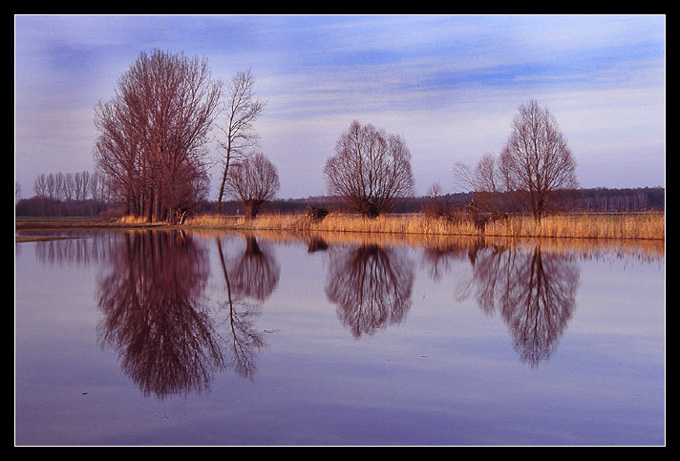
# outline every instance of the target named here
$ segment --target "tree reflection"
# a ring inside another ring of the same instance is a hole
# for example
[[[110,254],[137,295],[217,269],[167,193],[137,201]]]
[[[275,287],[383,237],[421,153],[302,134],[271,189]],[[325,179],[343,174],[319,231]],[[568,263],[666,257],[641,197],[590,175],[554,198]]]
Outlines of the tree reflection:
[[[446,239],[427,246],[423,247],[422,263],[424,267],[429,273],[431,279],[435,281],[440,281],[444,275],[451,270],[453,262],[468,259],[473,262],[479,246],[484,244],[478,239],[470,240],[458,238],[453,239]]]
[[[498,310],[509,327],[514,339],[514,346],[523,361],[535,368],[542,361],[548,359],[556,349],[558,339],[563,333],[575,307],[575,296],[579,281],[579,270],[572,258],[553,252],[543,253],[540,244],[536,244],[532,251],[522,251],[514,250],[502,245],[496,245],[489,247],[478,246],[470,257],[473,268],[473,275],[471,283],[459,292],[460,297],[466,297],[472,291],[480,308],[489,315]]]
[[[278,283],[280,272],[280,268],[275,258],[267,251],[262,249],[254,235],[250,234],[245,236],[246,240],[246,250],[241,256],[232,262],[229,272],[232,274],[232,287],[239,296],[249,297],[261,302],[265,300],[271,295]]]
[[[414,279],[413,264],[404,254],[391,247],[384,248],[374,244],[365,244],[353,249],[337,248],[330,255],[330,266],[326,290],[327,298],[338,306],[337,313],[343,324],[351,329],[353,336],[357,338],[364,334],[372,334],[378,329],[388,325],[399,324],[405,317],[411,305],[411,292]]]
[[[253,236],[246,237],[246,250],[232,259],[225,258],[220,237],[216,238],[226,298],[221,304],[227,311],[225,326],[215,324],[204,289],[210,276],[206,248],[194,243],[190,236],[180,231],[174,232],[143,231],[125,234],[110,253],[109,271],[98,278],[98,303],[105,316],[99,327],[100,342],[118,351],[122,369],[147,396],[153,394],[162,399],[172,395],[185,395],[207,391],[215,373],[231,367],[241,376],[253,379],[255,354],[265,343],[254,327],[261,303],[273,292],[279,280],[279,266],[269,253],[263,251]]]
[[[107,235],[95,232],[62,232],[59,239],[39,242],[35,245],[35,254],[37,259],[45,263],[56,264],[76,264],[80,266],[84,266],[97,263],[105,259],[110,252],[110,240]],[[17,252],[21,246],[16,246]]]
[[[193,243],[192,239],[182,232],[164,232],[144,231],[125,234],[117,250],[111,252],[109,272],[99,279],[99,305],[105,315],[100,328],[100,340],[118,351],[123,370],[143,391],[145,395],[155,394],[158,398],[207,390],[214,373],[224,368],[224,359],[217,341],[213,324],[203,300],[203,293],[208,273],[205,251]]]
[[[223,304],[227,312],[227,326],[228,338],[224,339],[231,353],[231,365],[240,376],[252,378],[256,369],[255,362],[255,353],[261,349],[265,344],[261,335],[254,327],[255,318],[259,315],[259,309],[262,302],[271,295],[278,283],[280,271],[278,263],[268,252],[261,249],[254,235],[247,235],[246,240],[246,248],[245,252],[229,264],[225,258],[220,237],[216,235],[216,240],[226,291],[226,299]],[[257,302],[249,302],[249,298]]]

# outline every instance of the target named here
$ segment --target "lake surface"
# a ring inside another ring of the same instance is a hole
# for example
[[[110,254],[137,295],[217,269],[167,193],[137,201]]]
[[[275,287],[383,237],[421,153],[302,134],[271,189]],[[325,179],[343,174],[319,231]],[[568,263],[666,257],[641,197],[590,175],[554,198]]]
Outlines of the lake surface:
[[[665,261],[663,243],[597,244],[583,242],[381,238],[359,235],[202,232],[63,232],[70,239],[15,244],[15,445],[665,445]]]

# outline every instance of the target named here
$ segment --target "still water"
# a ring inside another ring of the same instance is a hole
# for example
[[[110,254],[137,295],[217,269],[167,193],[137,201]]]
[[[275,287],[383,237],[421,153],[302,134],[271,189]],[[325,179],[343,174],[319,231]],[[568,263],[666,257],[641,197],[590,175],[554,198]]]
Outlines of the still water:
[[[438,239],[410,240],[355,236],[138,231],[61,234],[70,239],[15,244],[15,444],[20,445],[665,445],[665,262],[663,242],[630,245],[575,242]]]

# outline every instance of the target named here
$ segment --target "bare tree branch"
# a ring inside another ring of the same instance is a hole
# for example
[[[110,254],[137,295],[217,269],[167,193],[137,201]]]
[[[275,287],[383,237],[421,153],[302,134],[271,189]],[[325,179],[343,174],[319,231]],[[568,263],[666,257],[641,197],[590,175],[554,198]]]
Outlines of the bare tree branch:
[[[341,135],[336,144],[336,154],[327,160],[324,171],[329,193],[342,199],[350,208],[367,216],[375,217],[393,207],[397,198],[412,195],[414,191],[414,181],[411,170],[410,153],[402,137],[395,135],[389,135],[383,130],[375,128],[372,124],[362,125],[355,120],[346,132]]]
[[[266,104],[265,100],[254,99],[254,90],[255,79],[250,70],[246,72],[239,72],[233,78],[227,89],[227,99],[225,103],[226,125],[221,128],[225,139],[219,143],[224,151],[223,160],[223,171],[216,208],[216,215],[220,212],[222,199],[224,195],[229,171],[230,163],[234,160],[238,161],[246,155],[247,150],[258,145],[259,138],[252,125],[255,120],[263,111]]]
[[[255,218],[264,203],[273,199],[278,191],[280,186],[277,170],[274,164],[261,153],[256,153],[232,165],[227,177],[225,190],[229,194],[243,202],[246,209],[246,216],[251,219]]]
[[[520,111],[513,121],[511,134],[499,155],[487,154],[480,159],[474,168],[460,163],[454,165],[454,173],[460,185],[475,196],[478,206],[492,213],[506,213],[521,206],[532,214],[538,221],[547,210],[556,206],[561,199],[564,192],[578,188],[575,172],[576,162],[552,114],[532,100],[525,106],[520,106]]]
[[[112,191],[125,206],[128,213],[146,217],[150,220],[167,220],[178,208],[191,207],[207,190],[207,166],[205,145],[219,106],[222,85],[211,77],[206,61],[157,51],[149,55],[142,52],[137,60],[119,80],[117,90],[113,98],[107,102],[98,104],[95,109],[95,124],[100,133],[95,146],[95,161],[100,172],[105,175]]]

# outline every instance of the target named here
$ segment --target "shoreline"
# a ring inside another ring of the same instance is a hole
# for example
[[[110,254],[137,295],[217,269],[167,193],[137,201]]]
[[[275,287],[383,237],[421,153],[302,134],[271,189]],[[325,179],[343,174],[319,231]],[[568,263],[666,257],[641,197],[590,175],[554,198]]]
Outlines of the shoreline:
[[[376,218],[367,218],[359,215],[332,213],[322,220],[315,221],[300,213],[278,214],[263,214],[250,221],[244,217],[203,215],[189,217],[183,225],[174,225],[164,222],[153,223],[127,218],[117,220],[94,218],[15,218],[15,231],[100,230],[150,229],[165,230],[177,229],[194,230],[205,229],[239,231],[303,231],[438,236],[529,238],[610,239],[641,240],[665,240],[665,212],[644,212],[640,213],[567,213],[546,216],[538,223],[528,216],[512,215],[506,218],[488,222],[481,228],[468,220],[454,220],[429,216],[422,213],[382,215]],[[26,236],[15,241],[25,241],[32,237]]]

